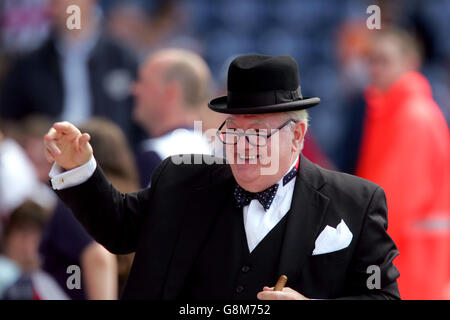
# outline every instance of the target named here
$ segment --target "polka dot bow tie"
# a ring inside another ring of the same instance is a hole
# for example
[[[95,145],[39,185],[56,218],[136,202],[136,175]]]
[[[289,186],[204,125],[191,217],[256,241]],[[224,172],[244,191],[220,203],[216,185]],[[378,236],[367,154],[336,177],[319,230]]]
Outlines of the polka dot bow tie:
[[[274,199],[279,186],[280,185],[276,184],[260,192],[255,193],[247,191],[238,185],[235,187],[234,195],[237,207],[240,208],[248,205],[254,199],[258,200],[263,207],[266,212],[269,209]],[[283,186],[293,179],[296,175],[297,169],[294,167],[290,172],[283,177]]]

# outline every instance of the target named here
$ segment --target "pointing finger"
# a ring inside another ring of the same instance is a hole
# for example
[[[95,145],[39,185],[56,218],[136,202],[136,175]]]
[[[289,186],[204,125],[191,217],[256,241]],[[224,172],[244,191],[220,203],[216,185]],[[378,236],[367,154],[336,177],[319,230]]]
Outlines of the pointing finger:
[[[68,135],[73,134],[78,134],[81,132],[75,126],[70,123],[66,121],[62,122],[58,122],[53,125],[53,128],[56,129],[56,130]]]
[[[44,140],[47,141],[54,140],[58,138],[59,136],[58,132],[52,127],[44,137]]]

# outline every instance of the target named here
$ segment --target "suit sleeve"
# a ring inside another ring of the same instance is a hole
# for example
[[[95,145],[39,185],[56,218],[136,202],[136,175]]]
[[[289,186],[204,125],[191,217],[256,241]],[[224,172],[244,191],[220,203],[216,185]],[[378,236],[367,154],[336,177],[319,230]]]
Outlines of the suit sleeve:
[[[399,253],[395,244],[387,232],[387,208],[385,194],[380,186],[374,192],[368,206],[364,222],[354,256],[350,266],[348,277],[348,287],[346,291],[350,294],[339,299],[400,299],[400,296],[396,280],[399,276],[399,272],[393,263],[394,259]]]
[[[125,194],[118,191],[106,178],[100,166],[98,166],[92,176],[85,182],[79,185],[69,188],[55,191],[60,199],[71,209],[75,216],[93,238],[111,252],[115,254],[127,254],[135,251],[140,237],[141,227],[145,217],[149,215],[149,205],[152,200],[153,192],[162,173],[170,158],[159,165],[152,177],[151,187],[145,189],[135,193]]]

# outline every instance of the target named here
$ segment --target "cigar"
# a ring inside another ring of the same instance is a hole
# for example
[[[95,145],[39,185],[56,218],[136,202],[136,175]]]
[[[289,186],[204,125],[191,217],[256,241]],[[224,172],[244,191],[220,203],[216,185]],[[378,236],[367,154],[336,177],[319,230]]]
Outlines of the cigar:
[[[274,288],[274,291],[282,291],[282,290],[285,286],[288,278],[287,277],[286,275],[281,275],[278,280]]]

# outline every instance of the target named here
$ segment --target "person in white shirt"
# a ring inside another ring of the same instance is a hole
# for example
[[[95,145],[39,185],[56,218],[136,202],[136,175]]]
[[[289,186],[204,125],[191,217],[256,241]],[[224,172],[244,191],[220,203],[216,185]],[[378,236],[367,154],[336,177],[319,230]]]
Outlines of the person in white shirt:
[[[141,125],[152,138],[142,142],[140,151],[137,156],[142,186],[147,186],[150,180],[152,172],[161,160],[176,154],[188,154],[192,153],[211,154],[211,149],[201,130],[194,132],[194,121],[201,121],[201,110],[209,98],[211,79],[210,71],[205,61],[198,55],[190,51],[179,49],[162,49],[149,56],[140,68],[138,78],[133,87],[133,94],[136,100],[133,115],[135,121]]]
[[[26,200],[32,200],[42,206],[50,210],[53,208],[57,199],[50,188],[40,182],[35,168],[25,152],[16,141],[8,137],[3,137],[0,131],[0,233],[1,231],[1,220],[6,219],[12,211],[18,207]]]

